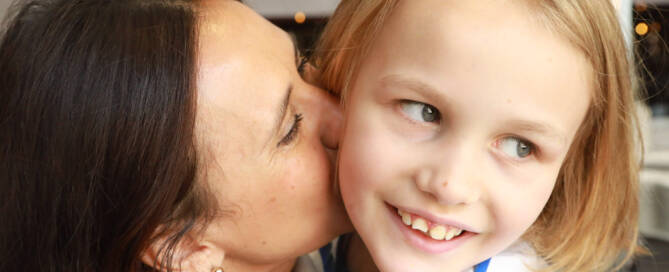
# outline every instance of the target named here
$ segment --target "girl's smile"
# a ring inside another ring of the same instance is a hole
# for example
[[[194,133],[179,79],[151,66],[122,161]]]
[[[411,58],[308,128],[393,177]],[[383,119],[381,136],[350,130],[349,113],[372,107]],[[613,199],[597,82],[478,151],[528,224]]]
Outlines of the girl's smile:
[[[478,234],[478,233],[471,231],[471,228],[459,222],[445,218],[440,218],[427,212],[412,210],[404,208],[400,209],[388,204],[389,211],[389,215],[394,223],[405,238],[407,242],[411,244],[418,249],[430,253],[443,253],[455,248],[461,244],[466,240]]]

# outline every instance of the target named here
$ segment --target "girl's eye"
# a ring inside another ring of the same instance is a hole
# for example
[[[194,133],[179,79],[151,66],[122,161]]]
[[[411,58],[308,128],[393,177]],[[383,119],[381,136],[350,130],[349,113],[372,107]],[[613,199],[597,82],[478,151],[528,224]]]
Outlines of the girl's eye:
[[[303,119],[302,114],[295,114],[294,119],[293,125],[292,126],[288,133],[281,139],[277,145],[277,147],[290,144],[295,138],[299,130],[302,119]]]
[[[535,147],[530,143],[526,141],[513,137],[507,137],[502,139],[498,142],[498,146],[501,150],[503,152],[509,156],[514,158],[521,159],[525,158],[531,155],[535,152]]]
[[[403,100],[400,105],[401,109],[406,116],[414,121],[418,122],[439,123],[441,119],[441,115],[439,111],[435,107],[431,105],[419,102],[407,100]]]

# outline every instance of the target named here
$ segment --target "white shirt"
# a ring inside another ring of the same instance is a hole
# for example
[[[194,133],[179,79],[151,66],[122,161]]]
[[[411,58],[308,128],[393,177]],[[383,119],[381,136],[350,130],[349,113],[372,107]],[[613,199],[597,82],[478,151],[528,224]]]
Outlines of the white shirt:
[[[488,266],[487,272],[506,272],[510,271],[519,272],[529,272],[543,268],[547,267],[547,263],[541,257],[537,255],[533,248],[527,242],[517,242],[498,254],[492,257]],[[465,272],[473,272],[473,268],[471,268]]]

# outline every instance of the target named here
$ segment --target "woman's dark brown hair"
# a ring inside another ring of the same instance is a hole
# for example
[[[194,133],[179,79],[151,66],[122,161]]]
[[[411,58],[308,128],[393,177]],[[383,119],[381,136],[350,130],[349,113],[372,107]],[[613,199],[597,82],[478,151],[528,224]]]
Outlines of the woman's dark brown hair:
[[[196,49],[197,45],[197,20],[193,4],[187,1],[133,0],[46,0],[22,2],[6,26],[0,45],[0,212],[0,271],[139,271],[144,269],[139,256],[157,237],[168,233],[160,263],[168,267],[176,243],[207,213],[202,198],[195,196],[197,164],[194,143]]]

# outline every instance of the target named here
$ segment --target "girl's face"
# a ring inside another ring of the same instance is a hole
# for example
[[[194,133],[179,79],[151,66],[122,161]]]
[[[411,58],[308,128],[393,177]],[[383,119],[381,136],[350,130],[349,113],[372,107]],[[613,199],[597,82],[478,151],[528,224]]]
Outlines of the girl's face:
[[[513,1],[461,1],[426,0],[422,1],[402,1],[388,20],[362,66],[347,102],[346,122],[340,157],[340,182],[345,205],[353,223],[371,253],[376,264],[383,271],[456,271],[468,268],[501,251],[518,239],[534,222],[550,196],[562,163],[590,103],[592,71],[585,57],[567,41],[547,29],[528,13],[529,9]]]

